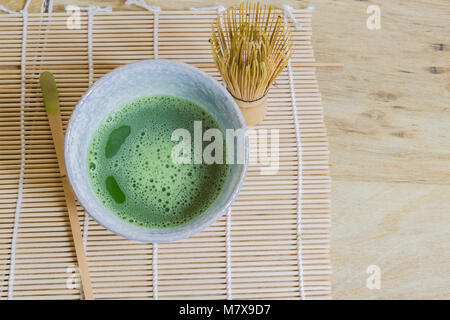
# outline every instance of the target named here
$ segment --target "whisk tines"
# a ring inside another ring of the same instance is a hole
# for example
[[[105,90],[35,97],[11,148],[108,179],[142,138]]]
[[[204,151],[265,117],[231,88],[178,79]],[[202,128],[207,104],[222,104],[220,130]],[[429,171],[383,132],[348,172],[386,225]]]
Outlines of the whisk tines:
[[[230,7],[213,22],[210,41],[214,61],[230,93],[238,100],[249,102],[258,100],[265,96],[275,79],[284,68],[292,54],[293,42],[291,32],[278,12],[269,5],[263,5],[257,2],[243,2],[238,7]]]

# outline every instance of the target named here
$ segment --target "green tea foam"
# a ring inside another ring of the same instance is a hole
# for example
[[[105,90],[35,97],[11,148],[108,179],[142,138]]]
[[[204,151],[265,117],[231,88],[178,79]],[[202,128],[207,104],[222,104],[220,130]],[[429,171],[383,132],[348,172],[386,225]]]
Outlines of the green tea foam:
[[[194,121],[202,121],[203,131],[213,128],[220,129],[213,116],[201,107],[185,99],[173,96],[160,95],[137,98],[111,113],[100,125],[91,141],[88,151],[87,161],[90,183],[98,198],[106,208],[127,222],[144,227],[162,229],[184,224],[203,212],[213,203],[223,188],[229,168],[227,164],[174,164],[171,157],[173,147],[179,142],[171,141],[172,132],[181,127],[189,131],[193,137]]]

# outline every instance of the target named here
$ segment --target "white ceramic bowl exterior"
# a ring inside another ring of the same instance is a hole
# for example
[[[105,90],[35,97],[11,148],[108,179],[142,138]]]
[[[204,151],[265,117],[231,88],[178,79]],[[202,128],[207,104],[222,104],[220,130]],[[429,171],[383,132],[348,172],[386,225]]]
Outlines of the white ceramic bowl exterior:
[[[206,109],[213,115],[224,132],[228,129],[246,129],[244,120],[241,113],[234,100],[225,88],[212,78],[196,68],[183,63],[164,60],[146,60],[125,65],[115,69],[98,80],[81,98],[73,112],[66,131],[64,152],[67,175],[70,183],[78,200],[88,213],[98,222],[106,228],[113,232],[129,239],[147,242],[165,242],[178,240],[187,237],[204,229],[216,221],[228,210],[238,193],[245,177],[248,163],[248,138],[245,143],[245,162],[241,164],[230,164],[231,169],[224,188],[214,203],[204,212],[187,223],[173,228],[165,229],[150,229],[132,225],[119,218],[103,206],[96,196],[89,183],[87,164],[87,153],[90,142],[101,121],[113,110],[135,98],[155,94],[164,94],[182,97],[196,103]]]

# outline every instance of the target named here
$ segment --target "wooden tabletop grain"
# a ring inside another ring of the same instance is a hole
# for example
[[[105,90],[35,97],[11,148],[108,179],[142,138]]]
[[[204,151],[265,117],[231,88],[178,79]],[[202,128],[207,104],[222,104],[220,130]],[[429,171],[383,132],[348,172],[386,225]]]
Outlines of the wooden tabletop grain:
[[[318,62],[342,62],[344,68],[318,68],[318,74],[331,150],[332,200],[332,239],[333,297],[339,299],[420,299],[450,299],[450,129],[450,45],[449,0],[370,1],[342,0],[314,0],[314,41],[315,55]],[[229,5],[240,1],[200,0],[196,1],[148,0],[149,4],[158,5],[165,9],[183,9],[221,4]],[[114,10],[127,9],[122,0],[101,1],[97,0],[54,0],[54,11],[62,11],[65,4],[113,6]],[[380,29],[370,30],[366,24],[369,5],[378,5],[381,13]],[[368,269],[374,271],[378,266],[381,277],[380,289],[367,287]],[[0,0],[0,4],[12,10],[20,10],[26,0]],[[297,8],[305,6],[305,1],[285,0],[267,1],[277,6],[286,2]],[[42,0],[31,0],[30,12],[40,12]]]

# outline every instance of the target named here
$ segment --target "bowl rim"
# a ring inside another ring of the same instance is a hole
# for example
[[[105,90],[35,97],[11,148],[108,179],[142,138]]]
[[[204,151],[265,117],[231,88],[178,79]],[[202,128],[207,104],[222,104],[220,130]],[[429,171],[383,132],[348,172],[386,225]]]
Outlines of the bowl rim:
[[[122,70],[134,67],[138,65],[156,64],[177,66],[195,72],[208,79],[218,90],[222,91],[234,110],[238,119],[242,129],[247,133],[247,127],[241,111],[233,98],[226,88],[215,79],[198,68],[183,62],[160,59],[147,59],[126,64],[118,67],[112,70],[101,77],[90,87],[86,91],[82,96],[74,108],[70,117],[65,134],[64,145],[64,162],[69,183],[77,199],[80,199],[81,192],[78,188],[79,184],[74,182],[72,174],[73,170],[70,164],[70,148],[67,137],[72,135],[74,123],[82,113],[79,106],[85,103],[90,94],[105,83],[113,78],[115,74]],[[118,231],[114,226],[102,220],[101,214],[89,209],[90,205],[79,200],[80,205],[84,208],[85,212],[106,229],[122,237],[132,240],[149,243],[158,243],[175,241],[187,238],[205,229],[222,217],[224,213],[228,211],[236,198],[244,182],[248,168],[249,156],[249,142],[247,134],[245,136],[245,153],[244,162],[240,169],[238,182],[234,185],[231,195],[226,202],[195,227],[190,229],[183,229],[182,232],[162,234],[154,234],[151,236],[130,232],[126,233]],[[109,214],[114,215],[111,211],[103,207]]]

